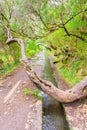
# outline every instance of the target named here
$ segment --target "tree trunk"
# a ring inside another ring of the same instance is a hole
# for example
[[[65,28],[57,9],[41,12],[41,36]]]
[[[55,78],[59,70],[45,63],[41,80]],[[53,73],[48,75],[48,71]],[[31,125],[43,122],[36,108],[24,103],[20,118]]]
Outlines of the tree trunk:
[[[76,100],[80,99],[86,96],[87,96],[87,76],[79,83],[77,84],[71,89],[64,91],[57,88],[49,81],[44,80],[37,75],[36,72],[33,71],[29,64],[29,62],[25,54],[25,49],[24,44],[22,40],[17,38],[11,38],[7,40],[7,43],[8,45],[14,43],[14,42],[18,42],[21,48],[22,61],[21,59],[21,61],[25,67],[27,73],[30,79],[36,84],[38,84],[40,89],[46,93],[54,98],[60,102],[69,103],[67,102],[72,102]]]

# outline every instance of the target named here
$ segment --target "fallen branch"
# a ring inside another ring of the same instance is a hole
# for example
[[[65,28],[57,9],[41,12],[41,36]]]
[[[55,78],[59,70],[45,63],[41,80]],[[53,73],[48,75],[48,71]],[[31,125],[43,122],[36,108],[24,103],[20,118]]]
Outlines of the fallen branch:
[[[71,89],[64,91],[57,88],[56,89],[56,85],[55,87],[51,82],[44,80],[37,75],[36,72],[34,72],[29,64],[29,62],[25,54],[25,49],[24,44],[22,40],[17,38],[12,38],[14,39],[9,39],[7,40],[7,44],[12,44],[14,41],[19,43],[20,47],[21,47],[21,51],[22,59],[21,61],[25,67],[27,73],[29,77],[34,83],[39,85],[40,89],[57,100],[60,102],[66,102],[64,103],[72,102],[78,99],[80,99],[86,96],[87,96],[87,88],[86,90],[87,86],[87,77],[84,78],[81,82],[77,84]]]

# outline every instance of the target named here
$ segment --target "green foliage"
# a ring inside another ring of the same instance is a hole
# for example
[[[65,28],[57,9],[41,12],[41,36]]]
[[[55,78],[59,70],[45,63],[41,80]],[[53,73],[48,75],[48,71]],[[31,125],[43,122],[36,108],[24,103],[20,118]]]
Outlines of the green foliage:
[[[49,36],[47,39],[49,41],[50,41],[53,46],[57,47],[57,50],[52,49],[51,54],[54,55],[55,53],[58,55],[54,56],[54,61],[57,61],[57,64],[56,65],[58,70],[66,81],[70,84],[71,87],[75,85],[77,83],[81,81],[83,77],[87,75],[86,71],[87,57],[87,43],[77,39],[73,37],[65,37],[65,33],[63,29],[59,29],[61,30],[56,31],[50,35]],[[69,25],[68,28],[73,29],[74,31],[74,27],[72,28],[69,27],[73,27]],[[79,25],[78,26],[79,28]],[[75,28],[76,30],[76,27]]]
[[[8,73],[11,72],[16,66],[19,65],[19,60],[16,60],[17,58],[15,58],[15,56],[16,54],[15,53],[17,52],[17,48],[15,48],[15,46],[13,46],[13,48],[10,48],[10,51],[7,45],[6,47],[2,47],[0,51],[0,56],[1,58],[0,58],[0,61],[2,61],[2,62],[0,62],[0,78],[1,78]],[[12,53],[12,56],[10,52],[13,50],[14,52]],[[15,50],[12,49],[14,48]],[[17,46],[16,46],[17,47]],[[16,50],[16,51],[15,50]],[[19,52],[18,52],[19,53]],[[17,57],[17,56],[16,56]]]
[[[81,81],[83,77],[78,73],[80,72],[76,70],[76,67],[72,67],[69,71],[67,68],[60,68],[58,69],[62,76],[70,85],[72,87],[77,83]]]
[[[26,95],[32,94],[32,90],[28,89],[29,88],[25,88],[21,91]]]
[[[40,90],[37,89],[33,90],[32,90],[28,88],[25,88],[21,91],[26,95],[32,94],[34,97],[42,99],[42,96]]]
[[[51,26],[51,24],[55,21],[56,23],[56,19],[57,21],[59,17],[59,13],[57,9],[52,7],[47,8],[49,7],[47,7],[43,9],[41,13],[43,14],[41,15],[45,17],[44,18],[45,22],[49,23],[50,20],[51,22],[52,23],[47,26]]]
[[[9,73],[13,71],[13,69],[19,65],[21,63],[17,62],[15,62],[9,63],[8,61],[2,65],[4,66],[2,68],[0,65],[0,78],[1,78]]]
[[[11,44],[9,48],[10,49],[10,53],[16,62],[19,62],[19,60],[21,57],[21,50],[19,45],[17,44],[19,43],[13,43],[15,44]]]
[[[37,45],[37,41],[33,40],[30,40],[30,41],[26,43],[26,54],[28,58],[32,57],[33,56],[38,52],[41,51],[41,47],[37,47],[36,43]]]
[[[73,130],[72,127],[69,126],[69,129],[72,130]]]
[[[34,89],[33,95],[37,97],[39,97],[40,92],[37,88],[35,91]]]

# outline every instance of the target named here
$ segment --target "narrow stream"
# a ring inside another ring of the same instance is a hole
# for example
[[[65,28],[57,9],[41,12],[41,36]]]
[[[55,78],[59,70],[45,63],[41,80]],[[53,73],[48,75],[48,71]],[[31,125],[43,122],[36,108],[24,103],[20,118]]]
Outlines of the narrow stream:
[[[43,97],[44,95],[43,106],[43,130],[69,130],[68,124],[65,117],[63,108],[61,104],[57,101],[46,94],[44,92]],[[32,65],[35,66],[35,65],[38,66],[36,65],[40,66],[44,66],[44,74],[43,76],[45,80],[49,80],[50,81],[56,86],[57,86],[54,73],[50,63],[50,61],[47,54],[44,57],[44,52],[42,52],[35,57],[37,58],[32,59],[33,63]]]
[[[65,118],[64,111],[61,104],[57,101],[46,94],[44,94],[43,110],[43,130],[69,130],[68,124]],[[57,86],[55,79],[55,76],[52,69],[48,56],[46,54],[45,59],[44,74],[44,79],[47,80],[51,81],[53,84]]]

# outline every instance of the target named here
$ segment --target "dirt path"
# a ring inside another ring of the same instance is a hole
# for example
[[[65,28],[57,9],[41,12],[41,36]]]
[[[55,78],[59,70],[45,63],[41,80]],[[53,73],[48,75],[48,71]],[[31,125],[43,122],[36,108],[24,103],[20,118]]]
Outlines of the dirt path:
[[[24,68],[21,66],[13,71],[13,72],[8,75],[4,82],[2,87],[0,87],[0,130],[41,130],[42,128],[42,102],[39,100],[35,98],[31,95],[27,95],[23,94],[23,88],[28,88],[35,89],[35,86],[28,77],[26,73]],[[31,62],[31,66],[32,65],[34,70],[42,77],[43,71],[44,66],[43,65],[40,61],[36,64],[35,64]],[[4,101],[5,97],[6,97],[13,87],[20,79],[21,81],[21,82],[17,89],[15,91],[8,100],[4,103]],[[41,60],[41,58],[45,58],[43,56],[43,52],[36,56]]]

